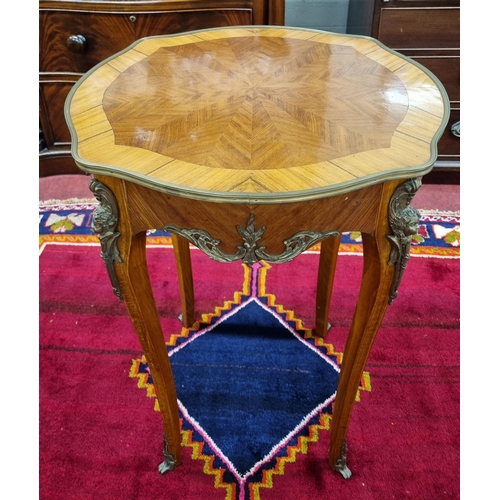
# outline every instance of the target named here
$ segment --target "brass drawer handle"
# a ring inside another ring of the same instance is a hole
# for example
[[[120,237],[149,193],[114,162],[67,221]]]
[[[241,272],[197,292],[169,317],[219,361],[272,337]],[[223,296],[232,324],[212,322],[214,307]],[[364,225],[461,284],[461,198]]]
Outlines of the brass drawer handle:
[[[86,43],[86,39],[83,35],[79,34],[77,35],[72,35],[68,37],[67,41],[67,45],[68,49],[75,53],[83,53],[85,49]]]
[[[458,121],[451,126],[451,130],[452,134],[459,138],[460,138],[460,121]]]

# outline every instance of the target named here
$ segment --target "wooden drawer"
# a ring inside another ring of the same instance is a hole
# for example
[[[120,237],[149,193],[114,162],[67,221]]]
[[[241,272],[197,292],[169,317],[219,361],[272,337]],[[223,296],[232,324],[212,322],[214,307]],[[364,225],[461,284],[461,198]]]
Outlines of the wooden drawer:
[[[458,48],[460,44],[460,9],[456,7],[400,7],[396,8],[381,8],[377,37],[381,42],[394,49],[415,48]]]
[[[127,47],[141,37],[175,33],[205,28],[252,24],[252,8],[229,8],[225,9],[199,9],[195,11],[167,12],[136,12],[118,13],[96,12],[80,12],[49,10],[39,12],[39,71],[44,72],[69,72],[84,73],[103,60]],[[75,45],[83,52],[74,52],[67,47],[68,36],[83,35],[85,42],[81,45]]]
[[[447,169],[454,170],[459,169],[460,151],[460,139],[452,133],[451,126],[460,121],[460,0],[374,0],[374,11],[371,35],[389,47],[410,57],[430,70],[443,84],[450,100],[450,119],[438,144],[438,162]]]

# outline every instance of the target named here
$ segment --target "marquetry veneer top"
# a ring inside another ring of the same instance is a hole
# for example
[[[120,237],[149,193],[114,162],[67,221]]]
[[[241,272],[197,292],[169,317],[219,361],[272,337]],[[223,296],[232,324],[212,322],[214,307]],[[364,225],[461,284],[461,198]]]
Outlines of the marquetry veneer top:
[[[437,154],[436,146],[449,116],[449,102],[442,85],[430,72],[371,38],[298,29],[263,27],[241,27],[206,30],[177,35],[144,38],[89,71],[73,88],[66,102],[66,118],[72,134],[72,151],[77,164],[86,172],[116,176],[162,191],[194,198],[247,203],[310,199],[341,193],[382,181],[422,175],[430,170]]]

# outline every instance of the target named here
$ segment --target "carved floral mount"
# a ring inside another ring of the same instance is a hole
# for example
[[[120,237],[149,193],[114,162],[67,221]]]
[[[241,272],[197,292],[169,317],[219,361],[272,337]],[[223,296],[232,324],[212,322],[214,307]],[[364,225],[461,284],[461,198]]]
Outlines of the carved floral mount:
[[[89,187],[101,205],[95,209],[93,213],[92,230],[97,234],[101,244],[101,256],[105,263],[109,278],[112,284],[115,295],[122,301],[122,294],[114,266],[114,262],[122,262],[117,245],[117,239],[121,234],[115,230],[118,222],[118,208],[116,199],[111,190],[99,181],[94,179],[90,182]]]
[[[391,244],[391,249],[388,264],[395,266],[395,271],[389,297],[389,303],[390,305],[397,296],[398,290],[403,274],[410,257],[410,251],[412,238],[418,231],[418,227],[420,216],[418,211],[409,205],[421,185],[421,179],[411,179],[397,187],[392,196],[389,205],[389,224],[394,233],[387,236]]]
[[[255,215],[251,214],[244,230],[238,224],[236,227],[243,240],[243,244],[237,246],[237,252],[230,254],[221,251],[218,247],[220,240],[213,238],[207,231],[199,229],[181,229],[172,225],[167,225],[162,229],[183,237],[196,246],[212,259],[221,262],[232,262],[240,259],[249,266],[261,260],[273,263],[282,263],[290,261],[316,243],[330,236],[340,237],[339,231],[333,230],[324,232],[302,231],[296,233],[290,238],[283,241],[285,248],[281,254],[269,254],[264,246],[257,247],[257,243],[261,238],[266,229],[266,225],[257,230],[253,223]]]

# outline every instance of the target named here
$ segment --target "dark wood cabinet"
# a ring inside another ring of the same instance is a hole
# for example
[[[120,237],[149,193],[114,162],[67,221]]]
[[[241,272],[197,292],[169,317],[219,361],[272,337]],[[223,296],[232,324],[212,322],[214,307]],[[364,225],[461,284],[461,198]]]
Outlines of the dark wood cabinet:
[[[103,60],[128,46],[138,39],[147,36],[170,34],[206,28],[242,25],[284,25],[284,0],[113,0],[109,1],[51,0],[39,2],[39,93],[40,146],[39,176],[80,173],[70,154],[70,134],[64,118],[64,102],[71,88],[84,73]]]
[[[460,2],[455,0],[375,0],[372,28],[372,36],[388,46],[414,59],[434,73],[443,84],[449,96],[451,110],[449,123],[438,145],[438,159],[434,167],[450,170],[458,170],[460,165]]]

